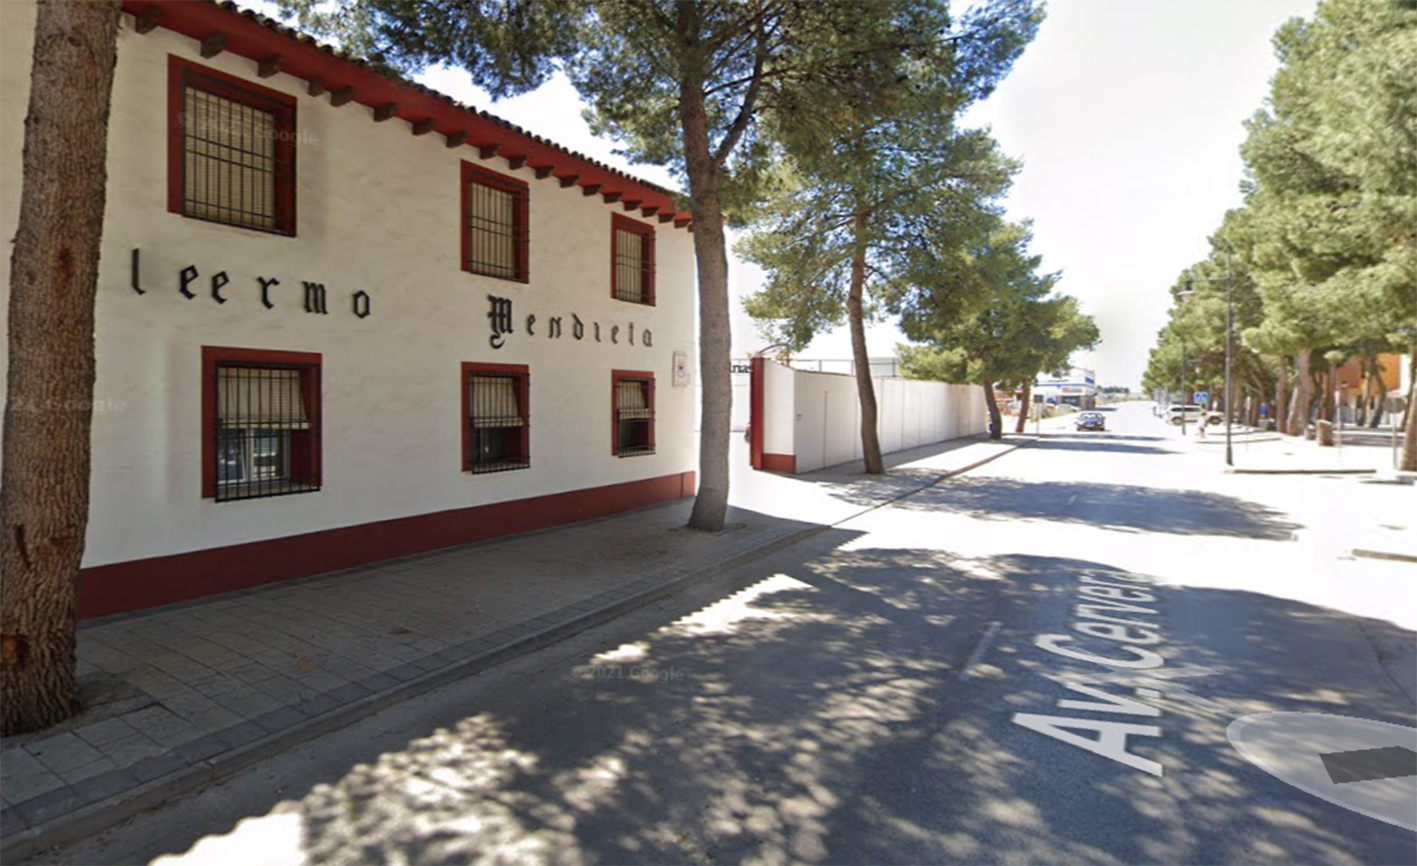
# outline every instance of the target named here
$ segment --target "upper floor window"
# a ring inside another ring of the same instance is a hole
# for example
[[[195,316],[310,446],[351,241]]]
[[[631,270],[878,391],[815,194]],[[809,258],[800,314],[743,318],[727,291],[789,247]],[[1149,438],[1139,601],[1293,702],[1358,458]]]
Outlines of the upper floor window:
[[[295,98],[177,58],[169,57],[169,210],[189,217],[285,235],[295,235],[296,103]]]
[[[529,371],[526,366],[518,365],[464,363],[462,367],[463,431],[463,470],[478,474],[529,468]]]
[[[488,171],[464,161],[462,165],[462,268],[467,271],[488,276],[523,282],[528,282],[528,210],[529,186],[524,182]]]
[[[203,495],[219,501],[268,497],[319,490],[321,482],[321,358],[320,354],[203,347]]]
[[[654,250],[655,234],[653,226],[614,214],[612,221],[612,297],[620,300],[649,305],[654,305]]]

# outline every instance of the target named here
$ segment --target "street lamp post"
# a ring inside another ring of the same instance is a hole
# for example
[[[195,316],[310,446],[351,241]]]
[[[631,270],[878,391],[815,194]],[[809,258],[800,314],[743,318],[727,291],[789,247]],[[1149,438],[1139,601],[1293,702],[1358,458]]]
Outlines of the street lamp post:
[[[1181,361],[1180,372],[1181,410],[1180,415],[1181,421],[1180,426],[1183,440],[1186,434],[1186,409],[1189,404],[1186,392],[1185,372],[1186,368],[1185,349],[1184,338],[1181,341]]]
[[[1230,242],[1226,240],[1226,335],[1225,339],[1224,384],[1225,393],[1224,398],[1226,446],[1226,465],[1233,468],[1232,429],[1233,408],[1232,401],[1232,345],[1233,317],[1232,292],[1233,286],[1231,260],[1232,250]]]
[[[1226,251],[1226,324],[1224,354],[1224,393],[1223,397],[1225,417],[1225,461],[1227,466],[1233,467],[1232,424],[1233,413],[1232,400],[1233,383],[1232,372],[1233,296],[1233,272],[1231,259],[1233,248],[1229,241],[1225,239]],[[1187,278],[1182,296],[1192,295],[1194,278]],[[1205,423],[1203,417],[1199,423]]]

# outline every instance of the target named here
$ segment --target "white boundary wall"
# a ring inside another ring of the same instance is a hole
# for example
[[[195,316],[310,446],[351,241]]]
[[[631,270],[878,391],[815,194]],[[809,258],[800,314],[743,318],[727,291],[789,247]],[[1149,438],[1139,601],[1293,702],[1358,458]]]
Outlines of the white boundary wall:
[[[764,370],[764,453],[794,455],[797,473],[861,459],[860,409],[855,376],[794,370],[776,363],[767,363]],[[878,407],[878,430],[883,454],[986,432],[989,419],[982,387],[894,378],[873,378]]]

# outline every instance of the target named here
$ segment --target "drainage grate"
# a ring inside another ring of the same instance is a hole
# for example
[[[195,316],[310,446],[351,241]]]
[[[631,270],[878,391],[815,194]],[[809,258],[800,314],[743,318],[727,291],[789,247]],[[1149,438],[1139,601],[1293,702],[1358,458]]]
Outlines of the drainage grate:
[[[1324,754],[1320,755],[1332,782],[1336,784],[1412,776],[1417,775],[1417,752],[1405,747],[1386,747]]]

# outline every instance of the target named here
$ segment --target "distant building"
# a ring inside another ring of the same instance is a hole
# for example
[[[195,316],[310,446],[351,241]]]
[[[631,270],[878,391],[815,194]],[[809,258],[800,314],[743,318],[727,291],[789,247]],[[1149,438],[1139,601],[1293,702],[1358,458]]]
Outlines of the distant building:
[[[1081,368],[1072,368],[1064,375],[1043,374],[1036,380],[1033,391],[1036,398],[1040,397],[1046,402],[1074,405],[1082,409],[1091,409],[1095,407],[1097,389],[1094,371]]]

